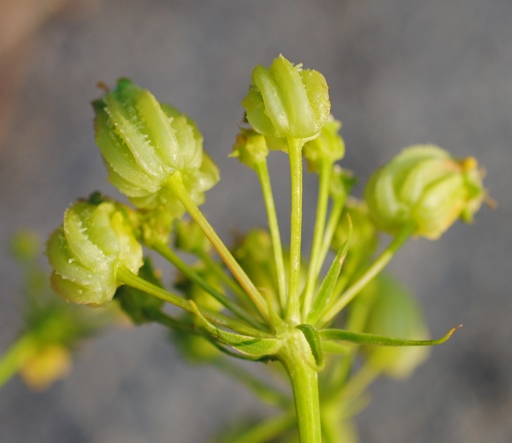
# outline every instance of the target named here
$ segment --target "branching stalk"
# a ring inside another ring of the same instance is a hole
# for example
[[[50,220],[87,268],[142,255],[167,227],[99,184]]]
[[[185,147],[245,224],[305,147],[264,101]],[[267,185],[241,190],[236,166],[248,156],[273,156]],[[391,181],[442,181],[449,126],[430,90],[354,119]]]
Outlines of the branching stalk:
[[[256,164],[256,172],[262,187],[262,191],[267,213],[270,235],[271,235],[274,257],[276,268],[276,273],[278,288],[279,302],[282,309],[286,308],[286,278],[280,232],[278,222],[274,201],[268,169],[266,160]]]
[[[200,210],[190,197],[182,183],[180,175],[176,173],[169,180],[169,185],[189,213],[215,248],[221,258],[256,306],[258,310],[267,321],[269,317],[269,307],[266,302],[245,272],[240,266],[226,246]]]
[[[306,283],[302,308],[302,317],[306,318],[309,312],[318,275],[323,262],[323,258],[321,254],[322,243],[324,238],[325,222],[327,214],[329,195],[329,187],[332,168],[332,163],[324,160],[321,164],[321,168],[319,174],[319,188],[316,217],[312,247]]]

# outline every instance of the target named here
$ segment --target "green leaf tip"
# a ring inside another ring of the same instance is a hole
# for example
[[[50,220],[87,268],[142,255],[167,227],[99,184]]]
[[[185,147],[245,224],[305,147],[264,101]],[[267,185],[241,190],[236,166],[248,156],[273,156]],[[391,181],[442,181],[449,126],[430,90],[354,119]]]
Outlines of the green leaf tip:
[[[438,339],[430,340],[415,340],[390,337],[367,333],[361,333],[337,329],[327,329],[320,331],[320,335],[324,340],[345,341],[357,344],[379,346],[397,347],[416,346],[434,346],[442,344],[449,340],[453,333],[463,325],[459,325],[449,330],[444,336]]]

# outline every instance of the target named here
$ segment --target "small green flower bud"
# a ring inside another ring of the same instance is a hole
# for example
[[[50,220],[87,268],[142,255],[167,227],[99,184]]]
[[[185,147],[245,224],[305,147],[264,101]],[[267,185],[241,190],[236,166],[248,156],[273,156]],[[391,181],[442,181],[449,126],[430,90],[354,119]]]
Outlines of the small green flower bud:
[[[198,205],[203,202],[203,193],[214,185],[218,180],[218,171],[212,161],[203,154],[202,144],[203,139],[194,122],[170,106],[159,103],[149,91],[140,88],[127,79],[121,79],[114,90],[110,91],[102,98],[94,101],[96,141],[99,146],[109,173],[109,180],[138,207],[152,209],[162,206],[171,211],[175,211],[177,218],[183,214],[183,209],[177,199],[166,185],[169,178],[176,173],[181,173],[184,185]]]
[[[312,172],[320,172],[322,161],[327,161],[333,164],[337,161],[343,158],[345,151],[345,144],[338,132],[341,127],[341,122],[335,119],[331,116],[322,129],[318,137],[306,143],[303,148],[303,152],[308,164],[308,169]]]
[[[273,298],[277,297],[278,290],[275,263],[273,256],[271,237],[268,232],[262,229],[253,229],[242,238],[234,249],[234,255],[235,257],[249,277],[259,289],[269,295]]]
[[[236,139],[231,157],[236,157],[244,164],[252,169],[255,169],[257,164],[259,164],[264,161],[268,155],[268,149],[265,137],[250,129],[241,129]]]
[[[364,332],[396,338],[420,340],[428,339],[428,330],[420,307],[415,298],[404,288],[388,276],[380,276],[374,280],[359,297],[373,297],[373,302],[369,311],[366,327]],[[429,354],[429,348],[423,346],[409,347],[366,346],[364,351],[371,364],[386,375],[395,378],[406,378],[420,365],[425,361]]]
[[[97,205],[82,201],[78,201],[65,212],[63,225],[56,230],[50,237],[47,244],[46,252],[53,271],[51,278],[53,288],[62,297],[79,304],[103,305],[109,302],[113,297],[119,284],[116,277],[117,270],[123,267],[136,274],[142,265],[142,248],[136,240],[124,209],[111,202],[103,202]]]
[[[189,219],[187,220],[180,220],[175,222],[175,235],[174,244],[177,249],[199,256],[209,253],[211,251],[212,247],[211,243],[199,226],[195,221]]]
[[[177,212],[164,207],[159,207],[155,209],[140,209],[136,211],[137,219],[136,225],[139,227],[139,236],[142,242],[145,246],[152,247],[157,244],[168,244],[169,239]],[[180,207],[178,211],[182,211]]]
[[[334,164],[331,176],[329,189],[331,197],[335,200],[342,199],[340,200],[344,200],[349,196],[350,192],[357,182],[357,180],[351,171],[341,168],[338,164]]]
[[[441,148],[431,145],[416,145],[405,150],[386,165],[375,172],[368,182],[365,193],[365,198],[372,216],[379,227],[390,234],[397,233],[404,225],[413,222],[416,226],[415,235],[422,236],[431,239],[437,239],[459,218],[466,222],[471,221],[473,215],[479,208],[485,194],[482,184],[482,175],[475,159],[471,157],[463,160],[456,160]]]
[[[40,252],[41,243],[36,232],[25,230],[15,232],[11,240],[11,250],[16,259],[21,263],[28,263],[34,260],[34,258],[40,255],[41,251]]]
[[[317,136],[328,118],[330,111],[330,105],[327,82],[319,72],[312,70],[303,70],[301,65],[294,65],[281,55],[269,67],[257,66],[254,70],[252,76],[252,84],[248,94],[242,102],[247,114],[247,120],[257,132],[266,136],[272,136],[280,138],[290,138],[311,139]]]
[[[72,362],[70,350],[59,344],[52,343],[39,348],[25,361],[20,370],[20,375],[28,387],[36,391],[42,391],[49,387],[54,382],[66,376],[70,371]]]

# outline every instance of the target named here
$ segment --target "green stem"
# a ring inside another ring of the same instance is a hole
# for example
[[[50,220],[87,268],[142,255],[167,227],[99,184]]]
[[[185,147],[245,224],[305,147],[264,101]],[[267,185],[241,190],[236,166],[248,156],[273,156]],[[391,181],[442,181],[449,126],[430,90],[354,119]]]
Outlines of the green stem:
[[[312,301],[318,275],[323,262],[321,252],[325,228],[329,198],[329,189],[332,167],[332,163],[324,160],[321,165],[319,176],[319,188],[316,217],[312,247],[306,283],[302,308],[302,314],[303,318],[307,318]]]
[[[302,157],[302,151],[303,143],[301,139],[288,139],[291,182],[291,222],[290,245],[290,262],[287,309],[286,312],[286,319],[293,324],[299,324],[301,321],[301,315],[299,287],[300,279],[301,253],[302,219],[302,205],[303,183],[302,170],[303,172]]]
[[[24,363],[34,352],[37,346],[37,341],[33,336],[27,333],[18,338],[5,353],[0,360],[0,387],[2,387],[11,377],[15,375]]]
[[[190,197],[182,182],[180,174],[176,173],[170,177],[168,184],[190,215],[195,221],[212,244],[221,258],[245,291],[263,317],[267,320],[269,319],[268,307],[266,302],[253,283],[241,267],[200,210]]]
[[[159,253],[165,258],[187,277],[198,285],[212,296],[238,317],[256,328],[262,329],[262,325],[256,321],[239,307],[236,303],[214,288],[198,275],[191,266],[187,264],[173,251],[166,245],[162,243],[157,243],[153,245],[153,249]]]
[[[126,268],[120,268],[117,272],[118,281],[132,287],[140,290],[176,306],[186,311],[194,314],[195,312],[188,300],[151,283],[141,278],[134,274]],[[224,327],[231,329],[240,333],[256,337],[265,338],[272,337],[260,330],[252,327],[243,322],[200,307],[201,314],[210,321]]]
[[[273,195],[271,185],[266,159],[265,160],[256,164],[256,172],[260,181],[264,200],[266,208],[270,233],[272,241],[274,257],[276,268],[277,280],[278,286],[279,302],[282,309],[286,308],[286,278],[280,233]]]
[[[294,397],[300,440],[301,443],[322,443],[322,438],[318,382],[318,373],[311,363],[305,360],[305,355],[311,355],[311,350],[302,333],[289,339],[283,347],[278,356],[289,376],[291,381]]]
[[[381,272],[390,261],[395,254],[412,235],[416,228],[415,224],[407,224],[402,229],[394,238],[390,244],[360,278],[356,280],[326,312],[322,317],[322,324],[324,325],[331,321],[342,309],[350,303],[354,298],[377,274]]]

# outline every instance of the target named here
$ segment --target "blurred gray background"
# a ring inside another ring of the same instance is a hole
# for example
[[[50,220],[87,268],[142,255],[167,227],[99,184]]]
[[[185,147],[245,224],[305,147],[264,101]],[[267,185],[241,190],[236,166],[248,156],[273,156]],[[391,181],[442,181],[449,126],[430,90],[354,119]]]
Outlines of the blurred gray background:
[[[496,212],[483,207],[473,226],[457,224],[438,241],[415,240],[400,252],[390,268],[421,298],[433,335],[440,335],[453,325],[464,324],[450,342],[433,350],[430,360],[405,382],[381,381],[372,388],[373,403],[358,417],[362,443],[512,442],[512,328],[511,265],[512,173],[512,2],[508,0],[434,0],[420,3],[407,0],[209,0],[90,0],[1,0],[0,5],[0,275],[2,285],[0,303],[0,353],[6,348],[22,325],[19,272],[7,253],[9,236],[20,227],[34,228],[44,237],[61,222],[63,210],[76,198],[97,189],[117,196],[105,179],[106,174],[93,140],[91,100],[99,95],[97,81],[112,85],[118,77],[126,75],[196,119],[204,135],[206,148],[220,167],[223,181],[208,194],[205,212],[226,239],[234,227],[248,228],[266,223],[257,181],[235,160],[227,158],[242,114],[240,102],[246,93],[253,65],[268,64],[279,54],[323,73],[329,81],[333,114],[344,122],[342,133],[348,148],[343,164],[365,180],[371,171],[409,144],[433,142],[450,150],[457,156],[475,155],[487,171],[486,184],[499,206]],[[147,327],[112,331],[85,346],[76,357],[72,374],[45,392],[32,393],[15,377],[0,392],[0,442],[5,443],[165,443],[201,443],[239,417],[264,413],[251,395],[212,369],[183,364],[159,327]],[[287,164],[278,153],[272,171],[283,229],[287,229],[288,177],[277,172]],[[306,209],[305,233],[311,232],[316,182],[308,177],[305,192]]]

